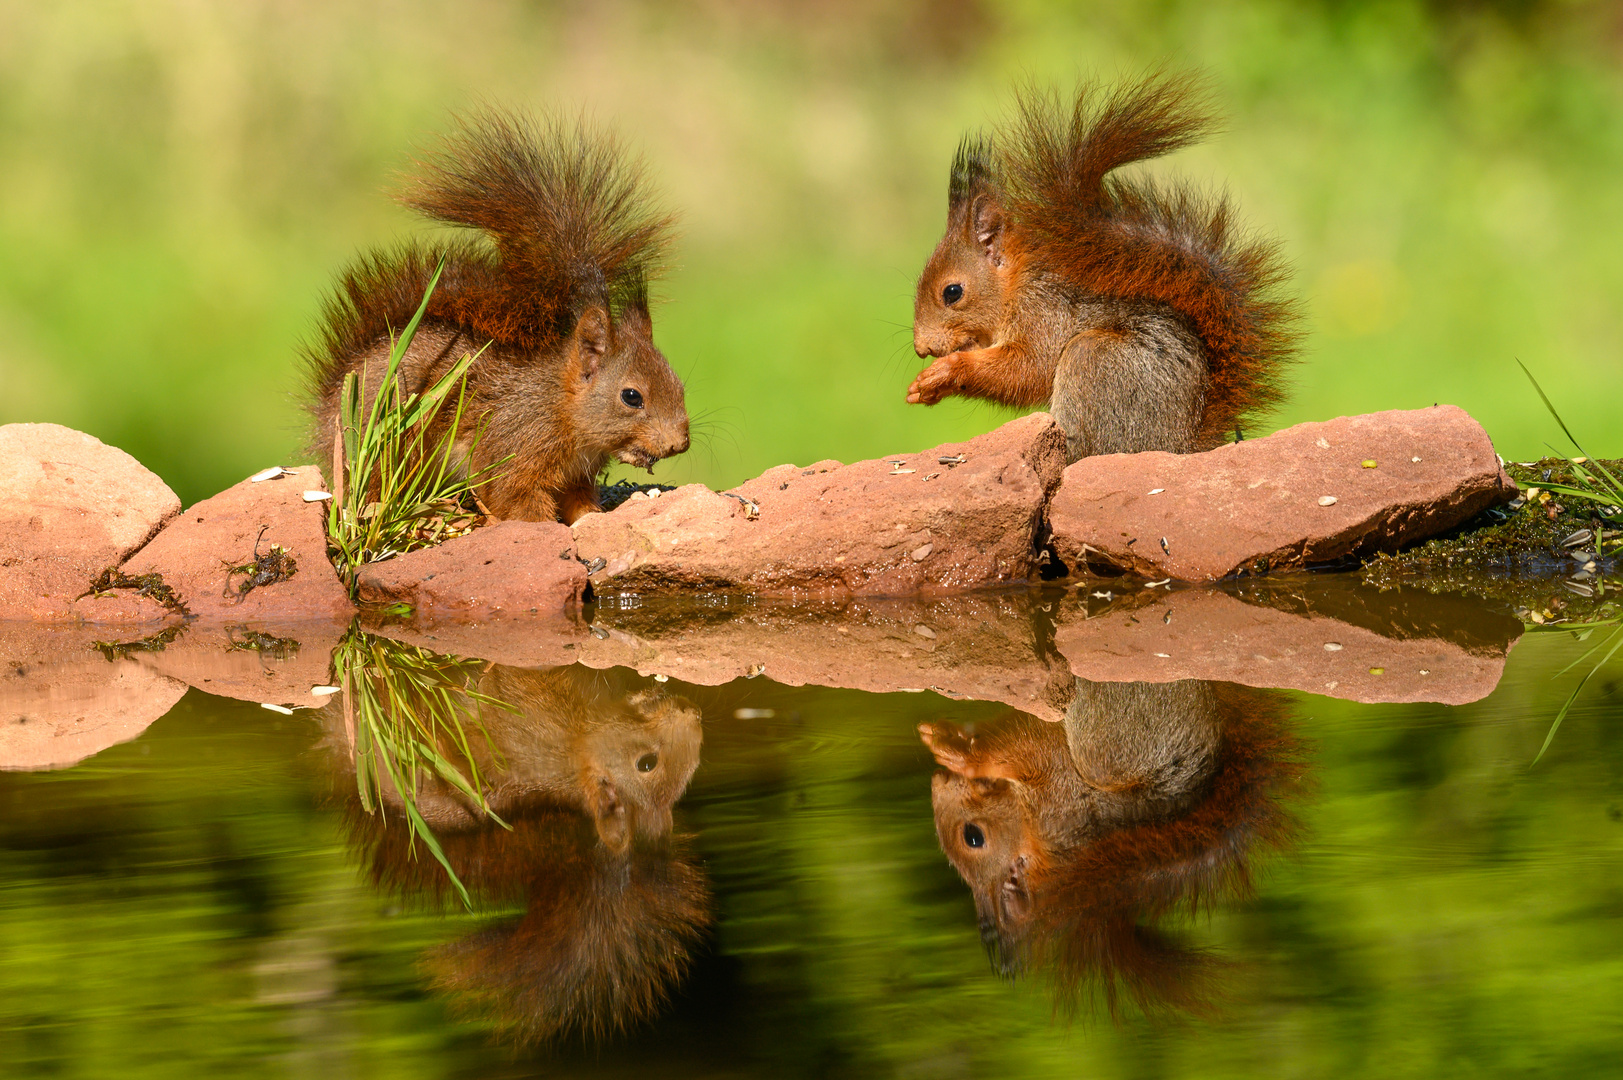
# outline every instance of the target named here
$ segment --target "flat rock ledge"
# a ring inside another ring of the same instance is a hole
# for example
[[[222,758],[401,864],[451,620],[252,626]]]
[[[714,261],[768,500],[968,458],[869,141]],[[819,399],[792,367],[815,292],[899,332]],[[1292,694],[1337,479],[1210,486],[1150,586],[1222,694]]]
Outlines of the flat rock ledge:
[[[587,570],[577,558],[575,541],[568,526],[558,523],[504,521],[428,548],[364,567],[357,576],[360,599],[368,605],[408,604],[416,618],[486,620],[533,616],[552,616],[577,610],[587,586]]]
[[[264,480],[247,479],[187,509],[122,567],[128,575],[159,573],[195,619],[208,623],[243,623],[294,619],[313,620],[346,618],[354,613],[347,591],[327,557],[324,524],[326,501],[304,502],[304,492],[325,489],[325,481],[318,467],[304,466]],[[245,590],[255,571],[236,569],[256,565],[256,556],[270,554],[273,547],[281,547],[293,561],[292,573],[280,580],[267,579]]]
[[[588,515],[573,526],[579,556],[588,564],[594,590],[628,592],[691,589],[745,591],[760,595],[893,596],[936,593],[1029,580],[1037,575],[1038,539],[1048,498],[1057,485],[1064,466],[1064,435],[1050,416],[1040,413],[1022,417],[970,441],[845,465],[829,460],[805,467],[780,465],[724,494],[693,484],[656,497],[636,496],[610,513]]]
[[[1455,527],[1490,506],[1509,501],[1517,494],[1484,430],[1459,407],[1443,405],[1412,411],[1392,411],[1301,424],[1263,438],[1226,445],[1202,454],[1148,453],[1092,457],[1070,465],[1050,507],[1051,549],[1065,567],[1113,568],[1150,579],[1215,580],[1235,574],[1297,569],[1396,549]]]
[[[157,601],[127,591],[100,598],[83,596],[91,582],[107,567],[117,567],[180,512],[180,501],[164,482],[125,452],[106,445],[90,435],[53,424],[11,424],[0,427],[0,621],[127,624],[162,621],[171,614]]]
[[[1047,413],[1030,414],[966,442],[851,464],[783,465],[721,494],[699,485],[635,496],[610,513],[588,515],[575,524],[507,522],[364,570],[358,588],[368,606],[409,605],[424,622],[549,618],[578,610],[584,598],[695,590],[799,598],[928,597],[1037,580],[1051,571],[1108,571],[1194,582],[1312,566],[1393,550],[1448,529],[1516,493],[1484,431],[1458,407],[1440,406],[1299,425],[1274,435],[1188,456],[1154,453],[1095,457],[1064,467],[1064,435]],[[325,554],[324,502],[305,502],[304,492],[325,487],[320,470],[309,466],[237,485],[180,513],[174,493],[126,454],[56,425],[22,424],[0,427],[0,620],[77,624],[153,624],[180,619],[179,609],[126,588],[86,597],[91,581],[111,566],[132,577],[158,573],[193,621],[220,626],[349,618],[355,610]],[[282,548],[297,564],[291,575],[266,575],[257,558]]]

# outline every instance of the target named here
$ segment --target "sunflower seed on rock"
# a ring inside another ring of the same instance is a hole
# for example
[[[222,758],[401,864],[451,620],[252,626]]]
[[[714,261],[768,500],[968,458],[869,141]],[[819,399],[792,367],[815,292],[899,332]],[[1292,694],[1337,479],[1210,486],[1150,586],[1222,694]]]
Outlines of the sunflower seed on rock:
[[[931,554],[933,550],[933,543],[927,543],[910,551],[910,556],[914,562],[921,562]]]
[[[937,636],[936,632],[928,626],[920,624],[914,627],[914,632],[920,636],[929,639],[935,639]]]
[[[332,494],[328,492],[315,490],[308,490],[302,493],[302,500],[307,503],[323,501],[332,499]]]
[[[247,479],[251,482],[256,483],[279,478],[286,475],[292,475],[293,471],[280,466],[273,466],[255,473]]]
[[[1318,504],[1322,507],[1327,507],[1333,505],[1338,501],[1336,497],[1327,495],[1319,497]]]
[[[600,640],[608,640],[610,636],[609,632],[605,628],[595,625],[590,626],[590,631],[594,637]]]
[[[607,564],[607,560],[602,557],[595,557],[587,565],[587,573],[592,574],[602,570]]]
[[[1568,548],[1577,547],[1590,541],[1594,535],[1591,529],[1585,528],[1577,531],[1560,541],[1560,546]]]

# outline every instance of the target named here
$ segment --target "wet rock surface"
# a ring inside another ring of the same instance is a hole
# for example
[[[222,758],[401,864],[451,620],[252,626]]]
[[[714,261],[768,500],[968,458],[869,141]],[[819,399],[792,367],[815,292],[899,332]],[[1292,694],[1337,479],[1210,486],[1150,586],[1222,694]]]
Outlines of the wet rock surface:
[[[611,513],[588,515],[573,526],[579,554],[592,567],[591,581],[597,590],[729,589],[765,595],[902,595],[950,591],[1024,580],[1036,575],[1034,537],[1064,462],[1064,436],[1047,413],[1023,417],[971,441],[846,465],[828,460],[805,467],[781,465],[725,494],[693,484],[656,497],[636,495]]]
[[[1460,598],[1359,589],[1344,580],[1246,590],[1208,587],[1142,593],[1084,619],[1067,618],[1055,631],[1055,645],[1076,675],[1094,681],[1168,682],[1185,679],[1217,680],[1267,688],[1291,688],[1351,701],[1468,703],[1485,697],[1498,685],[1509,652],[1523,630],[1519,620]]]
[[[327,621],[319,622],[261,623],[251,626],[191,624],[160,648],[130,650],[128,657],[147,671],[215,695],[291,708],[318,707],[326,702],[326,695],[311,691],[332,684],[331,654],[348,629],[348,622]]]
[[[1191,455],[1152,453],[1087,458],[1068,467],[1050,508],[1053,552],[1067,567],[1104,566],[1155,579],[1214,580],[1236,573],[1293,569],[1392,550],[1446,530],[1515,495],[1515,487],[1503,470],[1485,432],[1463,411],[1450,405],[1427,409],[1385,412],[1298,425],[1270,436]]]
[[[597,669],[621,667],[698,685],[717,686],[742,678],[877,692],[931,691],[946,698],[996,701],[1051,722],[1063,718],[1076,676],[1098,682],[1164,682],[1194,678],[1300,690],[1358,701],[1461,703],[1485,696],[1496,684],[1522,624],[1494,606],[1456,597],[1362,588],[1346,576],[1217,586],[1089,591],[1050,589],[932,598],[860,598],[805,601],[741,597],[607,597],[585,611],[586,617],[509,619],[474,625],[455,621],[376,624],[374,632],[438,652],[525,668],[579,663]]]
[[[12,624],[0,626],[0,769],[52,769],[70,766],[111,746],[135,738],[176,704],[186,691],[186,685],[142,666],[138,661],[112,648],[98,648],[107,629]]]
[[[868,599],[800,605],[766,602],[712,608],[707,616],[695,618],[691,607],[651,604],[617,608],[600,603],[592,633],[576,647],[576,660],[594,668],[621,666],[703,685],[720,685],[738,678],[766,677],[781,684],[830,686],[878,692],[931,690],[945,697],[997,701],[1048,720],[1061,719],[1071,681],[1063,663],[1042,648],[1032,610],[1043,608],[1044,599],[1022,591],[1018,594],[928,599]]]
[[[326,488],[320,469],[306,465],[264,481],[246,480],[187,509],[123,566],[131,576],[157,572],[197,619],[212,623],[242,623],[264,620],[346,618],[354,612],[346,590],[327,558],[324,526],[325,502],[304,502],[303,492]],[[269,562],[278,546],[284,555],[273,568]]]
[[[14,424],[0,427],[0,620],[59,622],[138,623],[163,620],[171,615],[160,602],[121,589],[102,597],[80,597],[106,568],[118,566],[180,511],[179,500],[163,481],[127,454],[88,435],[55,424]]]
[[[435,546],[361,568],[358,579],[360,599],[368,605],[409,604],[420,617],[479,621],[538,615],[557,615],[578,608],[587,585],[587,570],[576,557],[577,545],[568,525],[507,520]]]

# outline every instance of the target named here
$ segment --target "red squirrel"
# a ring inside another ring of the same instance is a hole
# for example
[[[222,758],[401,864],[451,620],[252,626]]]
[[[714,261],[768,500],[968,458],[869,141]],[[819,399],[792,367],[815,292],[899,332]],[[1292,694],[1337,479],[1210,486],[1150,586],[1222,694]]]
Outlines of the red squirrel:
[[[599,672],[580,666],[527,670],[497,665],[476,676],[477,701],[448,690],[477,719],[459,740],[443,728],[433,748],[466,776],[477,763],[483,796],[500,824],[432,769],[425,769],[410,800],[460,880],[480,903],[524,908],[518,918],[498,920],[430,951],[423,960],[435,988],[517,1044],[596,1041],[656,1016],[684,975],[712,920],[710,891],[700,860],[674,826],[673,811],[698,765],[703,736],[699,709],[688,700],[620,672]],[[344,706],[334,701],[319,714],[326,731],[327,759],[351,843],[374,883],[410,898],[447,901],[453,888],[439,863],[416,849],[405,816],[406,796],[381,772],[377,812],[364,810],[357,796],[353,738],[346,728]]]
[[[1274,243],[1242,234],[1227,198],[1204,196],[1185,184],[1163,185],[1115,174],[1124,165],[1156,157],[1198,141],[1214,124],[1196,82],[1192,78],[1155,76],[1106,92],[1085,85],[1067,106],[1054,94],[1023,93],[1013,125],[990,139],[971,137],[960,143],[950,172],[947,230],[918,280],[913,338],[917,354],[936,358],[910,385],[907,402],[931,404],[958,394],[1025,408],[1045,404],[1068,436],[1070,460],[1097,454],[1159,450],[1182,453],[1213,449],[1249,415],[1267,410],[1282,398],[1281,375],[1295,344],[1293,304],[1277,295],[1286,274]]]
[[[484,237],[405,245],[364,255],[345,271],[325,307],[321,345],[309,351],[315,458],[331,463],[344,375],[363,371],[370,399],[384,374],[393,338],[413,316],[441,258],[445,266],[400,369],[407,393],[428,389],[465,354],[475,356],[466,378],[467,399],[458,441],[462,467],[473,474],[512,455],[480,494],[496,517],[572,522],[600,507],[596,478],[611,458],[644,468],[691,445],[683,385],[653,341],[647,286],[668,244],[672,219],[652,209],[642,170],[614,141],[579,124],[537,123],[515,115],[487,110],[469,118],[417,167],[398,199],[433,220],[483,232]],[[484,432],[469,454],[467,434],[482,425]],[[435,446],[440,430],[430,429],[426,444]]]
[[[932,780],[932,802],[941,848],[973,892],[981,933],[995,966],[1006,976],[1046,967],[1067,1012],[1096,993],[1114,1013],[1123,992],[1146,1011],[1206,1013],[1218,988],[1216,962],[1158,927],[1164,916],[1250,892],[1254,857],[1289,845],[1297,831],[1294,797],[1302,789],[1303,753],[1279,693],[1191,680],[1163,684],[1097,683],[1079,679],[1063,725],[1016,713],[972,733],[945,722],[922,724],[919,733],[942,769]]]

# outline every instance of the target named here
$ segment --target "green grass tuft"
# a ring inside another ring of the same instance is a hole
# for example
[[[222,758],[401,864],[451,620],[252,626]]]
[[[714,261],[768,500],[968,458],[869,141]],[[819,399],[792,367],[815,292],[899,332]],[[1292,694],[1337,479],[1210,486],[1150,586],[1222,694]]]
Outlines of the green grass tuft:
[[[368,407],[364,371],[346,374],[341,389],[340,461],[335,463],[335,491],[328,518],[329,555],[354,595],[357,569],[461,534],[482,519],[475,491],[495,478],[507,458],[469,475],[455,446],[463,428],[467,371],[479,353],[464,354],[441,379],[421,393],[406,393],[398,372],[445,265],[442,258],[415,314],[394,341],[382,383]],[[452,411],[440,437],[430,445],[427,434],[447,407]],[[485,431],[482,422],[472,432],[467,453],[469,457]]]

